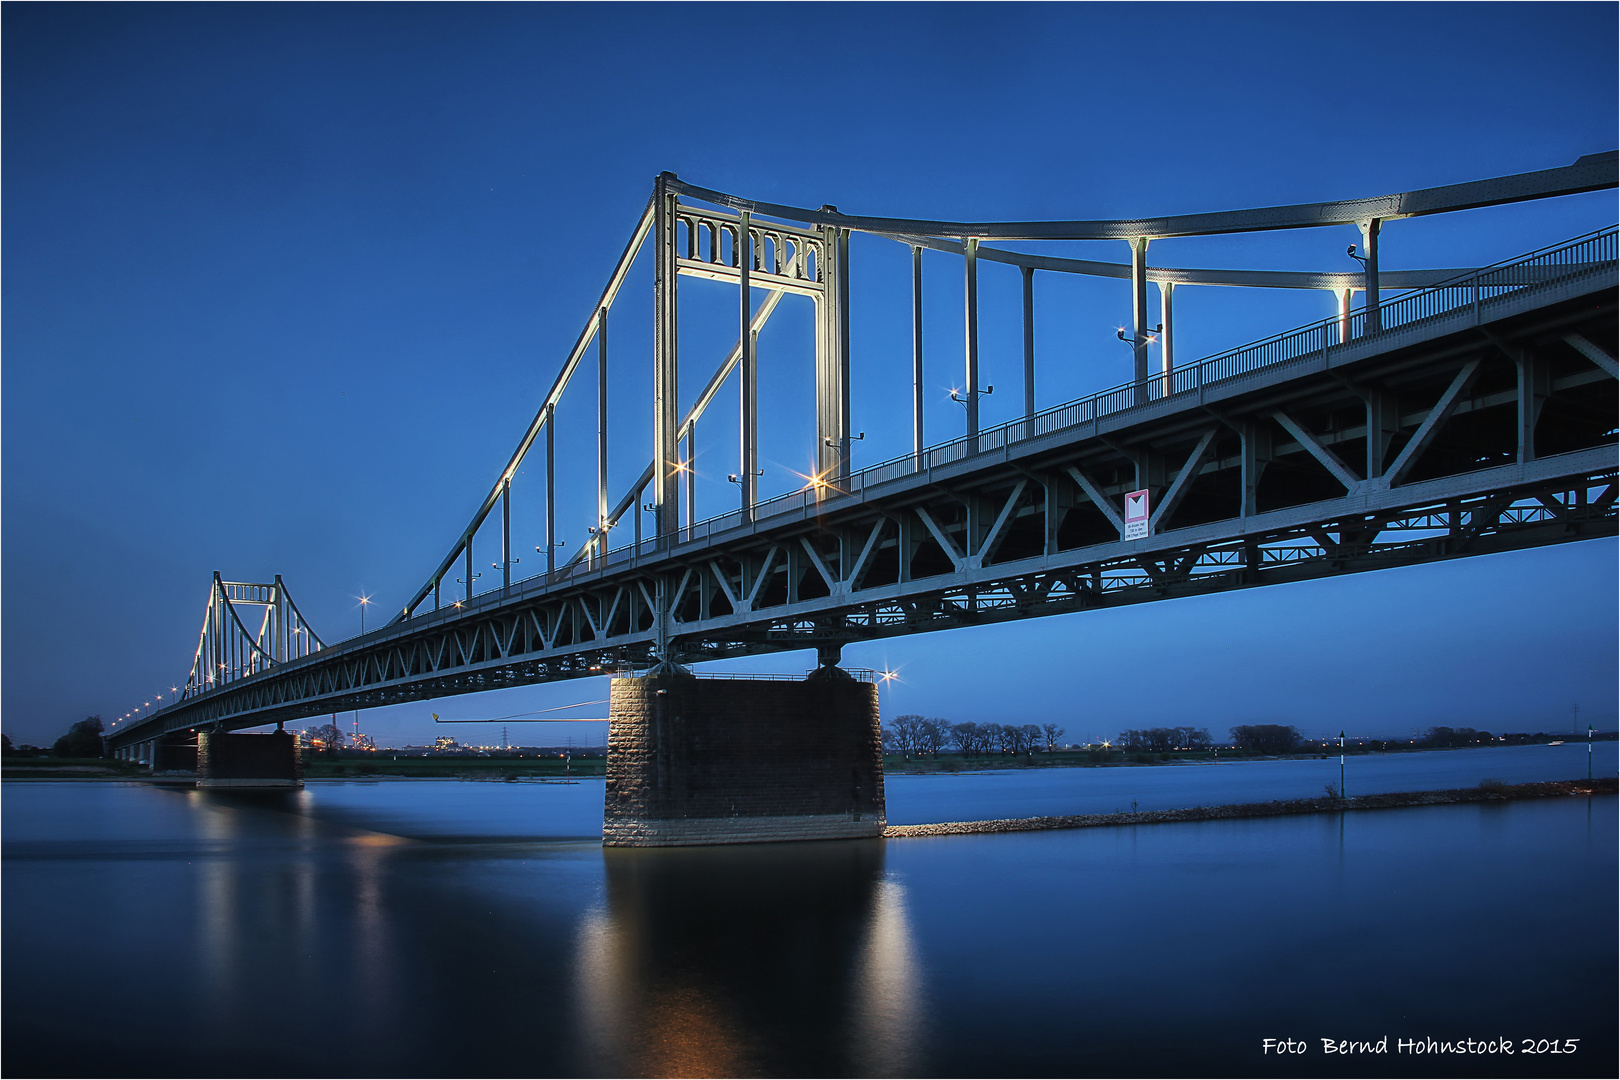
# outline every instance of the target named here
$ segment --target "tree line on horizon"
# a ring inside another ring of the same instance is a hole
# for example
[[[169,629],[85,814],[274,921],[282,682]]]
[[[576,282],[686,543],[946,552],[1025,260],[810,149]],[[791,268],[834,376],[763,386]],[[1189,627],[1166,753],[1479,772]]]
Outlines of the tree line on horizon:
[[[1041,750],[1053,752],[1066,731],[1054,724],[951,723],[944,719],[908,714],[894,718],[882,730],[884,750],[905,756],[933,756],[952,748],[964,756],[1013,755]],[[1214,744],[1207,728],[1188,726],[1129,729],[1120,733],[1114,746],[1125,752],[1154,753],[1209,750]],[[1242,751],[1259,754],[1283,754],[1295,750],[1303,740],[1297,728],[1291,725],[1259,724],[1235,726],[1229,729],[1233,746]],[[1452,729],[1433,729],[1448,732]]]
[[[14,746],[8,735],[0,734],[0,751],[4,756],[72,758],[102,758],[106,756],[104,739],[105,725],[100,715],[92,715],[71,725],[66,733],[60,737],[48,748],[25,744]]]
[[[996,753],[1016,755],[1042,749],[1048,752],[1056,749],[1065,732],[1055,724],[1004,725],[996,723],[967,722],[954,724],[939,718],[930,718],[915,714],[906,714],[893,719],[882,731],[884,749],[905,756],[933,756],[952,746],[965,756],[984,756]]]

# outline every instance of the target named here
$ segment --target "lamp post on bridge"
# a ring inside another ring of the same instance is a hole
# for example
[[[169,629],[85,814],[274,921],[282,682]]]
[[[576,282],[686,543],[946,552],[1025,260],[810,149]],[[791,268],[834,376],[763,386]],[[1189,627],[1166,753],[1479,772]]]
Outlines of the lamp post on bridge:
[[[1356,245],[1350,245],[1346,254],[1362,263],[1365,273],[1365,303],[1363,336],[1378,332],[1381,328],[1378,241],[1382,223],[1380,219],[1375,218],[1357,223],[1363,239],[1362,249],[1367,253],[1363,255],[1357,253]]]

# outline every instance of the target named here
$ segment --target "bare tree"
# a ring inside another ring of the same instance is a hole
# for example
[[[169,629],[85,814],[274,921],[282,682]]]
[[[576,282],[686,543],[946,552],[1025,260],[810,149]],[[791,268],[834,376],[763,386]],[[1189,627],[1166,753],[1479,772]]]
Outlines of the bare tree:
[[[919,723],[917,733],[917,747],[919,753],[936,757],[949,740],[950,730],[947,722],[938,718],[928,718]]]
[[[1053,724],[1049,723],[1042,726],[1042,732],[1047,752],[1052,752],[1056,749],[1058,741],[1064,736],[1066,730]]]
[[[1177,749],[1199,750],[1208,748],[1211,744],[1211,738],[1206,728],[1195,728],[1190,726],[1176,727],[1176,745]]]
[[[964,756],[973,756],[983,752],[981,730],[981,726],[973,721],[951,725],[951,736],[959,750]]]
[[[993,736],[998,747],[1003,753],[1010,754],[1018,753],[1023,736],[1020,728],[1016,725],[1005,725],[995,724],[990,726],[994,729]]]
[[[333,724],[329,723],[324,725],[314,726],[305,729],[301,734],[301,742],[303,746],[314,750],[330,752],[342,749],[345,744],[345,736],[342,729]]]
[[[918,752],[921,729],[921,725],[925,722],[922,716],[915,714],[906,714],[895,718],[890,722],[890,726],[884,729],[884,743],[885,747],[908,758]]]

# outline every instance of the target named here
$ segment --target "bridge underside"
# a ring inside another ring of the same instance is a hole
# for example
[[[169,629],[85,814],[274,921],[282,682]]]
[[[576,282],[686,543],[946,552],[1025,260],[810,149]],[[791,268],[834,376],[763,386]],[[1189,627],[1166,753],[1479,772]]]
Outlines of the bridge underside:
[[[112,737],[120,746],[188,727],[243,728],[354,709],[621,671],[653,664],[661,638],[683,663],[815,647],[1317,578],[1616,535],[1616,290],[1609,279],[1481,314],[1478,308],[1331,348],[1087,420],[1017,432],[958,456],[762,518],[576,569],[567,579],[524,583],[406,621],[179,703]],[[1152,535],[1126,542],[1122,496],[1145,488],[1152,494]]]

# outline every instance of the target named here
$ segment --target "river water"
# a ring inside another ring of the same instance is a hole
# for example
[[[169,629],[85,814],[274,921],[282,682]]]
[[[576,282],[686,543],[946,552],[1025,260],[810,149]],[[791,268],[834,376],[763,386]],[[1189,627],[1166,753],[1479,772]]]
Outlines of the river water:
[[[259,797],[102,782],[22,782],[3,785],[3,1070],[8,1075],[1191,1075],[1614,1076],[1617,1045],[1617,809],[1614,797],[1552,799],[1311,816],[985,836],[651,851],[603,850],[597,842],[603,783],[317,782],[301,793]],[[890,820],[895,823],[1156,808],[1314,795],[1339,777],[1337,760],[889,777]],[[1585,745],[1351,758],[1350,794],[1585,776]],[[1400,1039],[1510,1039],[1516,1054],[1400,1054]],[[1321,1039],[1387,1039],[1387,1054],[1324,1056]],[[1526,1055],[1525,1040],[1578,1039],[1574,1053]],[[1264,1038],[1309,1040],[1304,1055],[1265,1054]],[[1599,746],[1594,772],[1615,775],[1613,743]]]

